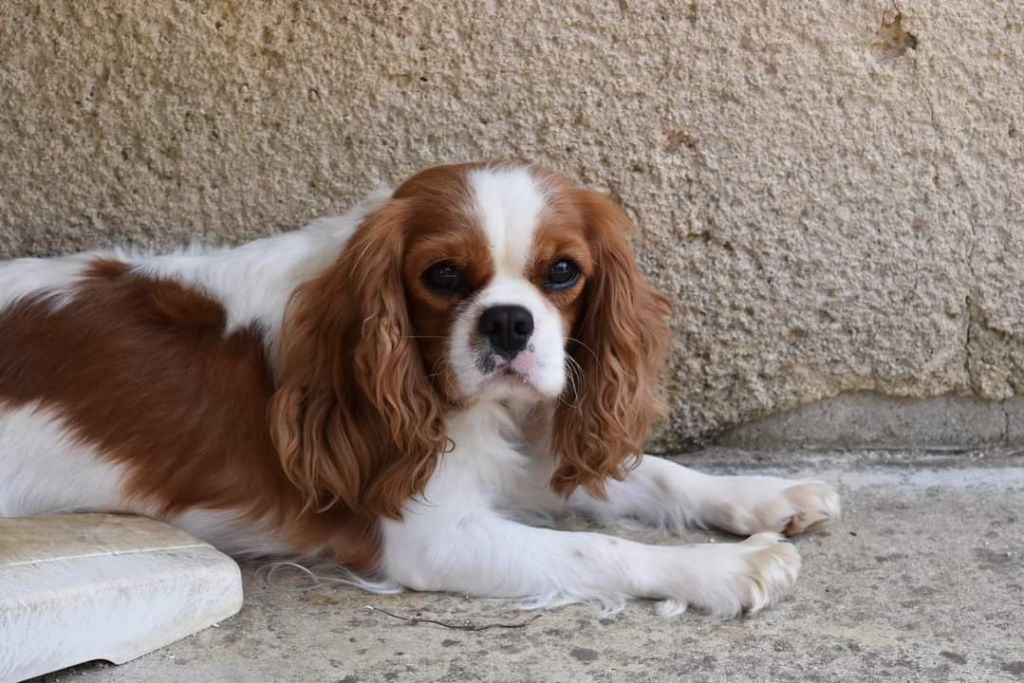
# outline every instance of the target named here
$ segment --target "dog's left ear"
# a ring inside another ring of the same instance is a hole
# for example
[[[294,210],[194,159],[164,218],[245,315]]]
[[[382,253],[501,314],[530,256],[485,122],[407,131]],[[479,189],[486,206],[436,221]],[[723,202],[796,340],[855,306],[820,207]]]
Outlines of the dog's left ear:
[[[609,477],[619,479],[640,454],[656,417],[664,410],[660,398],[660,376],[666,361],[671,334],[666,320],[671,308],[667,298],[647,284],[638,270],[626,239],[633,226],[621,209],[601,193],[577,189],[575,199],[586,224],[587,237],[595,257],[594,270],[584,293],[584,303],[567,349],[583,372],[578,396],[565,396],[556,409],[552,446],[561,459],[550,486],[565,497],[580,485],[598,497],[604,497],[604,485]]]

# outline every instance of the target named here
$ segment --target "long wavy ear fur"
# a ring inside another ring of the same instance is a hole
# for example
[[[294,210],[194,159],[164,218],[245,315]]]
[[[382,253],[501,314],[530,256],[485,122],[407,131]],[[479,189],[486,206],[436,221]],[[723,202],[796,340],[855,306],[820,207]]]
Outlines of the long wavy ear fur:
[[[271,431],[285,472],[310,505],[323,509],[339,503],[361,514],[400,517],[402,503],[423,490],[445,445],[441,408],[427,377],[414,340],[402,284],[403,228],[409,209],[404,200],[392,200],[363,220],[332,267],[298,288],[290,302],[279,357],[279,384],[271,405]]]
[[[671,335],[666,320],[671,308],[667,298],[649,286],[638,271],[625,237],[632,227],[627,217],[610,199],[594,191],[578,190],[576,199],[585,220],[589,240],[596,257],[595,270],[587,285],[583,307],[568,350],[583,371],[579,398],[561,401],[555,411],[553,445],[561,460],[550,484],[555,491],[566,496],[579,486],[602,498],[607,478],[622,479],[630,463],[640,455],[654,420],[664,410],[659,395],[661,373],[666,360]]]

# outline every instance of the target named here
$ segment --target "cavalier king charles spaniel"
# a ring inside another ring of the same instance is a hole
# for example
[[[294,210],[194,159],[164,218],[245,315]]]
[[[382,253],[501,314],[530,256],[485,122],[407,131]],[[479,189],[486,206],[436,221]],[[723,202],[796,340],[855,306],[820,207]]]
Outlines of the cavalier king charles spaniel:
[[[75,511],[129,512],[167,520],[231,554],[305,556],[327,554],[357,575],[420,590],[527,599],[537,606],[590,600],[615,608],[630,598],[658,598],[663,614],[694,607],[720,617],[758,610],[785,595],[797,577],[801,558],[783,538],[838,517],[838,495],[825,483],[764,477],[705,475],[641,452],[659,408],[659,380],[670,343],[668,299],[645,283],[627,244],[630,221],[610,199],[538,166],[515,163],[476,163],[434,167],[416,174],[392,192],[374,194],[348,214],[234,248],[191,248],[163,256],[116,250],[49,259],[17,259],[0,263],[0,517]],[[648,545],[598,533],[563,531],[536,524],[563,513],[578,513],[600,524],[626,518],[675,531],[689,526],[718,528],[750,538],[736,543]]]

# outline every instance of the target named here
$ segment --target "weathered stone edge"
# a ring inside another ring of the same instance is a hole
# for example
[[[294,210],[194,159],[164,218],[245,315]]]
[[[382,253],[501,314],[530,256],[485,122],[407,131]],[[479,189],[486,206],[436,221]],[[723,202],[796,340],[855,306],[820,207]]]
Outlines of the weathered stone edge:
[[[1024,447],[1024,395],[1001,401],[990,401],[974,397],[942,396],[924,399],[899,398],[870,393],[853,393],[840,395],[730,428],[710,438],[688,441],[665,434],[655,438],[647,450],[654,453],[689,451],[711,445],[753,450],[816,449],[839,450],[882,449],[953,450],[999,447]]]

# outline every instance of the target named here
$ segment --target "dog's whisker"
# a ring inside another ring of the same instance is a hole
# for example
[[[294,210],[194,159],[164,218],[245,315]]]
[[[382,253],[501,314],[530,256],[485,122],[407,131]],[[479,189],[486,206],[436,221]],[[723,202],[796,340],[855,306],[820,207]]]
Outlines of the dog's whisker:
[[[566,339],[579,345],[590,353],[597,362],[600,363],[600,359],[596,352],[589,346],[581,340],[577,338],[571,336]]]
[[[560,394],[559,400],[562,404],[570,408],[575,409],[580,406],[581,390],[583,382],[583,376],[582,369],[578,362],[568,354],[565,358],[567,373],[567,378],[573,392],[574,400],[571,404],[565,401]]]

